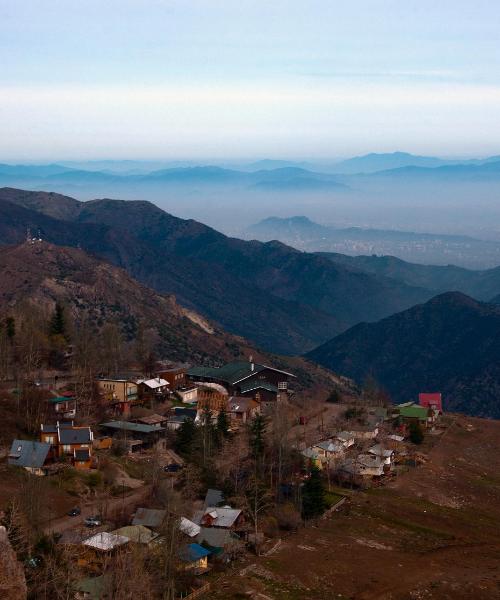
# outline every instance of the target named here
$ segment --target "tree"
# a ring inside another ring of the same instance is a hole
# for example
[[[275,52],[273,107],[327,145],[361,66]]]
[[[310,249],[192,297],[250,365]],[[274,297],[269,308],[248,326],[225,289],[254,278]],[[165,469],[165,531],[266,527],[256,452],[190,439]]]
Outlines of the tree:
[[[266,429],[266,419],[261,415],[259,414],[255,416],[250,425],[250,446],[253,458],[258,461],[263,455],[265,448],[265,442],[264,437]]]
[[[227,438],[229,434],[229,421],[226,413],[224,409],[219,411],[217,419],[217,430],[218,434],[224,438]]]
[[[272,506],[272,501],[271,496],[267,488],[259,478],[254,475],[247,484],[245,493],[245,497],[247,506],[247,511],[254,525],[254,541],[256,553],[259,554],[259,523],[260,515]]]
[[[175,449],[181,456],[186,457],[192,455],[197,435],[197,429],[192,419],[185,419],[176,432]]]
[[[423,441],[424,435],[421,425],[418,421],[411,421],[409,428],[409,437],[411,442],[419,446]]]
[[[326,401],[329,403],[334,403],[336,404],[341,402],[342,398],[342,397],[338,389],[334,388],[330,393],[327,398]]]
[[[58,303],[56,303],[54,312],[50,322],[50,336],[61,336],[65,337],[67,332],[66,329],[66,321],[64,309],[62,305]]]
[[[312,466],[309,477],[304,484],[302,494],[302,515],[305,520],[310,519],[321,515],[326,510],[326,503],[325,494],[320,471],[317,466]]]

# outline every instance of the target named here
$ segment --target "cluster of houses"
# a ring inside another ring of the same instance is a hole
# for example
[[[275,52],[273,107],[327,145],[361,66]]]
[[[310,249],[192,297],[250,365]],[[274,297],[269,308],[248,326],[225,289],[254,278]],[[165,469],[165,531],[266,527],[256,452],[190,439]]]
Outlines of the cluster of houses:
[[[411,423],[418,423],[424,430],[434,428],[442,412],[442,403],[441,394],[420,394],[418,403],[410,402],[390,407],[375,407],[370,410],[365,424],[352,427],[347,430],[341,431],[302,450],[302,454],[307,461],[321,469],[332,471],[342,480],[363,484],[371,480],[376,480],[392,472],[398,460],[406,460],[408,453],[405,441],[408,437]]]
[[[178,429],[188,418],[198,424],[204,420],[208,411],[214,421],[222,410],[226,413],[231,429],[236,430],[262,412],[266,412],[277,403],[286,401],[292,393],[288,384],[296,377],[291,373],[249,360],[228,363],[218,368],[192,367],[182,364],[161,364],[155,378],[133,378],[129,377],[99,378],[95,382],[100,404],[112,418],[99,425],[100,435],[95,438],[91,427],[74,425],[78,412],[77,399],[72,391],[59,391],[48,399],[53,424],[42,424],[38,440],[14,440],[8,458],[9,464],[19,466],[37,475],[49,474],[55,465],[63,462],[79,469],[88,469],[97,465],[92,449],[109,449],[114,442],[123,444],[125,452],[132,453],[153,448],[167,453],[167,432]],[[165,414],[155,413],[131,419],[132,409],[141,406],[157,409]]]
[[[242,543],[247,529],[242,510],[233,508],[225,503],[223,494],[220,490],[208,489],[203,505],[191,518],[169,514],[164,509],[142,508],[137,509],[129,525],[110,531],[100,531],[90,536],[74,531],[65,531],[57,542],[62,545],[73,546],[79,566],[83,573],[91,576],[77,581],[76,588],[80,598],[99,597],[99,588],[105,587],[106,567],[109,557],[117,553],[126,552],[138,545],[151,552],[161,552],[167,537],[175,539],[175,551],[179,569],[188,571],[195,575],[201,575],[208,572],[215,561],[229,562]]]

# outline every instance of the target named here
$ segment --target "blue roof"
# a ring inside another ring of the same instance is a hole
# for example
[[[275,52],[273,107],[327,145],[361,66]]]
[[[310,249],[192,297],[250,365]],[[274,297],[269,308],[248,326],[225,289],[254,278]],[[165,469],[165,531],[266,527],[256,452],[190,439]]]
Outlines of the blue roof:
[[[38,468],[42,467],[46,459],[51,446],[50,444],[34,441],[14,439],[8,457],[8,464],[23,467]]]
[[[192,543],[183,547],[179,554],[180,559],[186,562],[195,562],[211,554],[211,552],[202,546],[196,543]]]

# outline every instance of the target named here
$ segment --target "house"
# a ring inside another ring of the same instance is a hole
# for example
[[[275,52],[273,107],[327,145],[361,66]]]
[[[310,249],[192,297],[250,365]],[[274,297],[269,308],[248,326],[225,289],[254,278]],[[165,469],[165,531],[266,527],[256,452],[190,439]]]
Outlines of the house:
[[[419,422],[421,425],[426,427],[430,425],[435,419],[433,410],[429,408],[417,405],[403,406],[400,405],[396,407],[399,420],[408,425],[412,422]]]
[[[225,387],[230,396],[245,396],[259,400],[266,406],[279,400],[286,396],[289,391],[289,380],[297,378],[294,374],[265,365],[259,364],[251,361],[235,361],[218,368],[202,367],[193,367],[187,371],[187,377],[192,381],[217,383]]]
[[[17,466],[23,468],[30,473],[41,476],[46,474],[45,465],[51,448],[50,444],[41,442],[15,439],[12,443],[8,456],[8,464],[12,466]]]
[[[379,458],[384,464],[384,468],[387,470],[391,470],[394,464],[394,450],[383,446],[380,444],[376,444],[368,450],[368,453],[374,456]]]
[[[163,415],[153,414],[133,419],[133,423],[134,422],[145,424],[154,427],[165,427],[168,421],[168,417]]]
[[[384,476],[384,462],[378,457],[371,455],[360,455],[356,458],[351,458],[344,461],[339,468],[340,475],[345,474],[353,480],[360,479],[365,479],[378,478]]]
[[[90,426],[75,426],[73,421],[65,422],[57,421],[55,425],[51,425],[41,424],[40,441],[51,445],[49,458],[56,460],[68,457],[75,459],[75,452],[80,451],[86,451],[87,459],[83,461],[84,452],[79,453],[78,465],[74,466],[83,467],[82,462],[88,463],[91,459],[94,435]]]
[[[329,462],[339,458],[344,454],[345,448],[340,442],[335,442],[330,439],[318,443],[312,446],[312,450],[316,453],[320,461],[324,463],[329,463]]]
[[[73,464],[76,469],[90,469],[92,465],[92,458],[91,453],[89,448],[85,448],[76,450],[74,450],[73,455]]]
[[[198,387],[193,385],[186,385],[176,389],[176,395],[180,398],[181,402],[188,404],[195,404],[198,399]]]
[[[369,425],[365,426],[357,426],[345,433],[349,434],[356,440],[368,440],[375,439],[378,434],[378,426]]]
[[[148,425],[141,423],[137,423],[126,421],[109,421],[111,422],[102,423],[100,427],[112,434],[114,439],[119,439],[127,443],[131,451],[138,449],[147,449],[155,447],[161,449],[166,449],[166,444],[165,435],[166,427]]]
[[[193,538],[200,534],[201,528],[199,525],[188,519],[182,516],[179,523],[179,529],[181,532],[189,537]]]
[[[208,569],[208,556],[212,553],[202,546],[196,543],[191,543],[182,547],[179,552],[179,559],[185,564],[184,569],[194,570],[196,573],[200,574],[204,572]]]
[[[96,385],[102,401],[106,405],[112,406],[114,409],[123,414],[128,414],[132,405],[137,404],[139,400],[137,383],[128,378],[100,378],[96,380]]]
[[[150,379],[138,379],[136,383],[138,387],[138,394],[141,399],[149,399],[149,400],[157,398],[162,399],[164,395],[169,394],[169,386],[167,381],[160,377]]]
[[[109,532],[100,532],[83,541],[82,544],[87,547],[100,552],[109,553],[129,543],[129,538]]]
[[[48,403],[51,411],[55,417],[66,419],[73,419],[76,415],[76,398],[73,396],[62,395],[54,397],[48,399]]]
[[[343,445],[346,449],[354,445],[355,441],[354,435],[350,432],[344,431],[342,431],[334,435],[336,441]]]
[[[232,425],[244,424],[252,420],[256,415],[260,414],[261,410],[260,403],[251,398],[232,396],[227,399],[226,411],[230,419]]]
[[[143,525],[128,525],[130,526],[125,526],[113,531],[112,534],[118,536],[127,538],[131,542],[137,544],[149,545],[160,535],[152,531]]]
[[[418,401],[419,406],[436,410],[441,413],[443,409],[442,406],[442,393],[420,393],[419,396],[419,403]]]
[[[194,519],[199,525],[207,527],[217,527],[229,529],[237,529],[242,524],[243,518],[243,514],[241,510],[232,508],[228,506],[219,507],[209,506],[197,514]]]
[[[166,510],[153,509],[143,508],[138,508],[133,518],[132,525],[142,525],[149,528],[156,529],[156,530],[160,529],[165,518],[166,514]]]
[[[238,536],[228,529],[208,527],[201,527],[199,533],[196,537],[196,542],[205,547],[209,546],[211,553],[220,557],[224,552],[227,547],[238,542],[239,540]]]
[[[186,372],[190,365],[184,364],[160,364],[158,370],[158,376],[166,380],[170,389],[175,390],[186,385]]]
[[[203,412],[208,411],[215,417],[222,411],[226,410],[228,397],[226,391],[221,392],[220,390],[209,387],[198,387],[197,398],[197,406],[198,418]]]
[[[306,464],[317,467],[317,468],[321,469],[323,468],[323,464],[317,452],[312,448],[307,448],[301,451],[301,455],[306,459]]]

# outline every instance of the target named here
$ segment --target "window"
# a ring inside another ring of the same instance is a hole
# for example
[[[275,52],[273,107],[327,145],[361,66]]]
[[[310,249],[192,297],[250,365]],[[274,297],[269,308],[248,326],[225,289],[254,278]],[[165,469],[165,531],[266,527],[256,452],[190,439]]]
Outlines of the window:
[[[283,382],[279,382],[278,385],[278,389],[281,390],[287,390],[287,382],[285,381]]]
[[[71,453],[71,445],[63,445],[63,452],[67,453]]]
[[[54,444],[55,442],[55,437],[53,436],[45,436],[45,442],[50,444]]]

